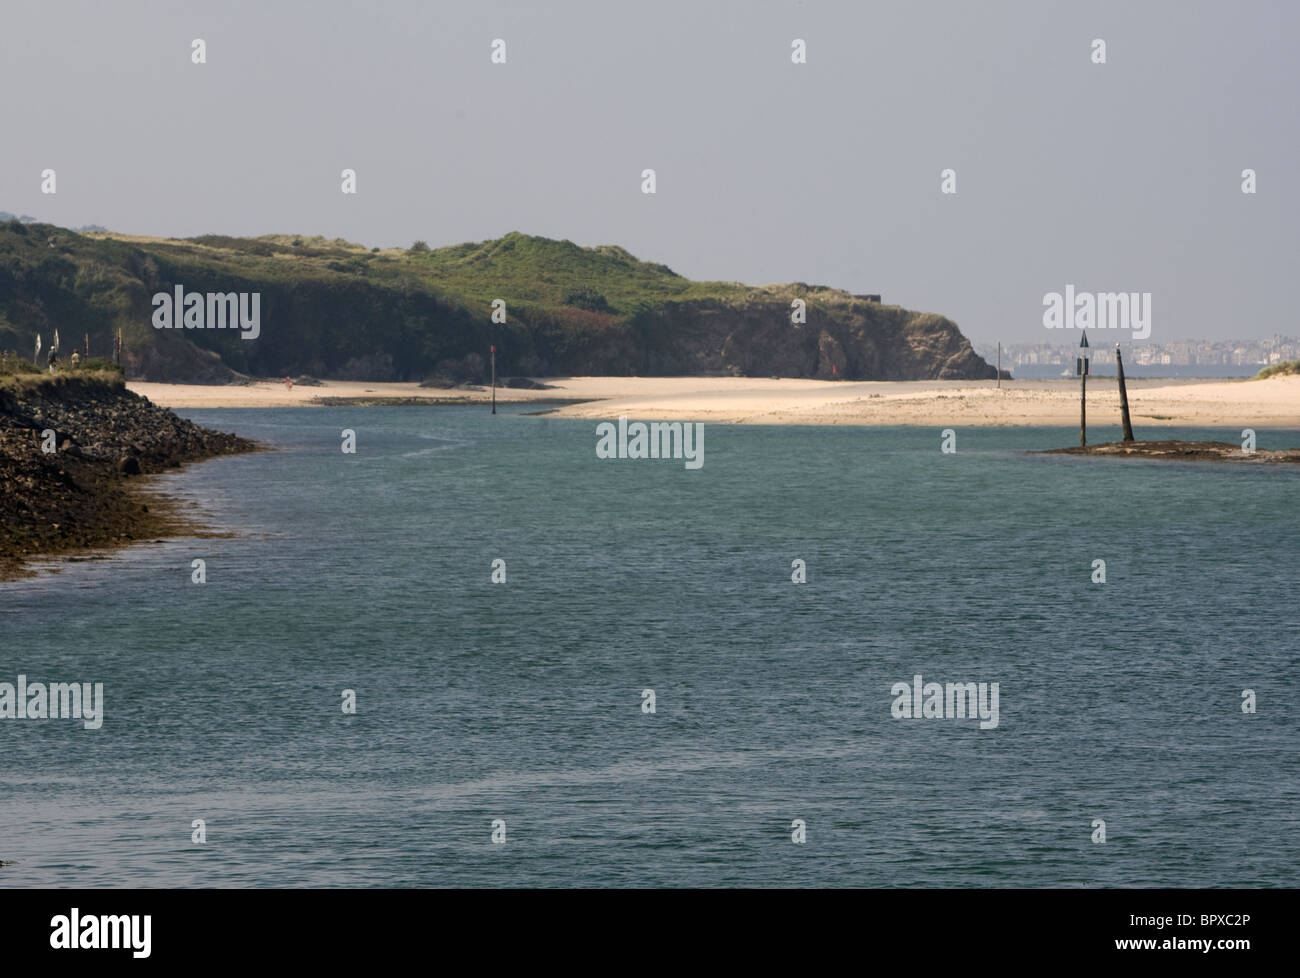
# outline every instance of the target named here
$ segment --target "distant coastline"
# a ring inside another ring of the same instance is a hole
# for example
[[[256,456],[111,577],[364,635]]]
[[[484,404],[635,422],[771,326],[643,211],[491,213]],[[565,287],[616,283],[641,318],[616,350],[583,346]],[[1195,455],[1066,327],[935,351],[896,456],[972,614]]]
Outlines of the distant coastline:
[[[1143,379],[1228,380],[1253,378],[1266,364],[1141,364],[1130,367],[1126,360],[1125,369],[1128,380]],[[1067,376],[1074,376],[1075,364],[1016,364],[1010,368],[1015,378],[1019,380],[1048,379],[1062,379]],[[1115,363],[1099,363],[1092,361],[1090,365],[1090,377],[1116,378]]]

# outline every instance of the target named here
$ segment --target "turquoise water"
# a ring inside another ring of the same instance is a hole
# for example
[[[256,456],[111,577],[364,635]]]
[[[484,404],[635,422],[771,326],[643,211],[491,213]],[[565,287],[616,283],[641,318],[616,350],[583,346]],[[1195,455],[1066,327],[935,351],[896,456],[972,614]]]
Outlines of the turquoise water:
[[[236,535],[154,543],[0,587],[0,680],[104,682],[105,721],[97,732],[74,721],[0,720],[0,861],[0,885],[381,886],[1292,886],[1300,869],[1300,715],[1293,700],[1300,657],[1300,469],[1030,456],[1023,449],[1072,444],[1071,429],[958,429],[957,454],[941,454],[939,429],[705,426],[704,468],[691,472],[678,460],[598,460],[595,423],[446,407],[183,412],[198,422],[274,443],[278,451],[216,460],[158,479],[167,492],[200,502],[211,523]],[[1000,683],[999,726],[968,719],[895,719],[890,688],[921,673],[927,681]],[[1259,447],[1300,447],[1300,432],[1259,431]],[[1235,432],[1172,430],[1169,436],[1235,439]],[[357,455],[339,452],[341,428],[357,431]],[[190,583],[192,559],[207,561],[207,584]],[[793,559],[807,561],[807,584],[790,583]],[[1242,689],[1255,690],[1259,712],[1242,714]],[[192,820],[206,820],[207,843],[191,843]],[[356,690],[357,714],[342,713],[342,690]],[[1107,583],[1090,583],[1095,558],[1106,560]],[[807,843],[791,842],[792,819],[805,820]],[[493,559],[506,561],[506,584],[491,583]],[[492,844],[493,819],[506,821],[506,844]],[[655,690],[656,713],[642,713],[642,689]],[[1106,820],[1106,843],[1093,843],[1093,819]]]

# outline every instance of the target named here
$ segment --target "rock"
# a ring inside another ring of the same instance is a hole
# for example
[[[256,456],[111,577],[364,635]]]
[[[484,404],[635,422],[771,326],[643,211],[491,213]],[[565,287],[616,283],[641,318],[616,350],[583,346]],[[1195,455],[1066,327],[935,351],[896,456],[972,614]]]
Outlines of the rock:
[[[157,518],[123,481],[123,476],[137,476],[166,466],[256,448],[252,442],[202,428],[142,399],[115,382],[62,376],[58,380],[9,388],[0,386],[0,578],[5,578],[32,555],[117,544],[160,532]],[[47,429],[56,432],[57,456],[43,451],[42,440],[31,437]]]

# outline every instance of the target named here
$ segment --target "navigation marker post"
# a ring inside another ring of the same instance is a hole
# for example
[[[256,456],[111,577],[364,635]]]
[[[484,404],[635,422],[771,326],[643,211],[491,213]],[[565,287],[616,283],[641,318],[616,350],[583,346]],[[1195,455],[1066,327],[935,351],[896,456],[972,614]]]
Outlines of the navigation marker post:
[[[1116,343],[1116,352],[1117,371],[1122,421],[1123,435],[1123,442],[1131,442],[1135,441],[1132,429],[1126,389],[1126,384],[1119,343]]]
[[[1081,413],[1080,446],[1086,448],[1086,380],[1089,370],[1089,346],[1086,335],[1083,331],[1080,345],[1076,367],[1078,373],[1081,378]]]
[[[491,362],[491,371],[492,405],[491,414],[496,415],[495,391],[495,344],[490,346]]]

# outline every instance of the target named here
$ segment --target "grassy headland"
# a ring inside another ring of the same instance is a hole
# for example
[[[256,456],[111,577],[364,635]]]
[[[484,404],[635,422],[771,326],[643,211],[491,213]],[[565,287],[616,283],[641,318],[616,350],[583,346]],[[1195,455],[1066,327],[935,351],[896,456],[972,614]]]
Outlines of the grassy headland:
[[[489,346],[496,344],[498,376],[614,375],[619,376],[725,375],[898,380],[994,378],[996,371],[976,355],[955,324],[943,317],[885,305],[835,289],[798,283],[757,287],[735,283],[690,281],[664,265],[639,260],[618,246],[588,247],[514,232],[496,240],[443,248],[371,249],[346,241],[278,235],[242,238],[209,235],[190,239],[153,239],[11,221],[0,225],[0,348],[30,356],[35,334],[60,329],[65,352],[89,337],[92,352],[108,353],[116,329],[122,329],[128,375],[141,380],[222,383],[245,377],[308,376],[342,380],[420,381],[432,376],[471,382],[485,381]],[[261,296],[261,334],[247,341],[234,330],[153,329],[151,296],[178,286],[189,292],[258,292]],[[798,297],[807,303],[807,323],[791,324],[791,302]],[[506,301],[507,322],[492,323],[494,299]]]

